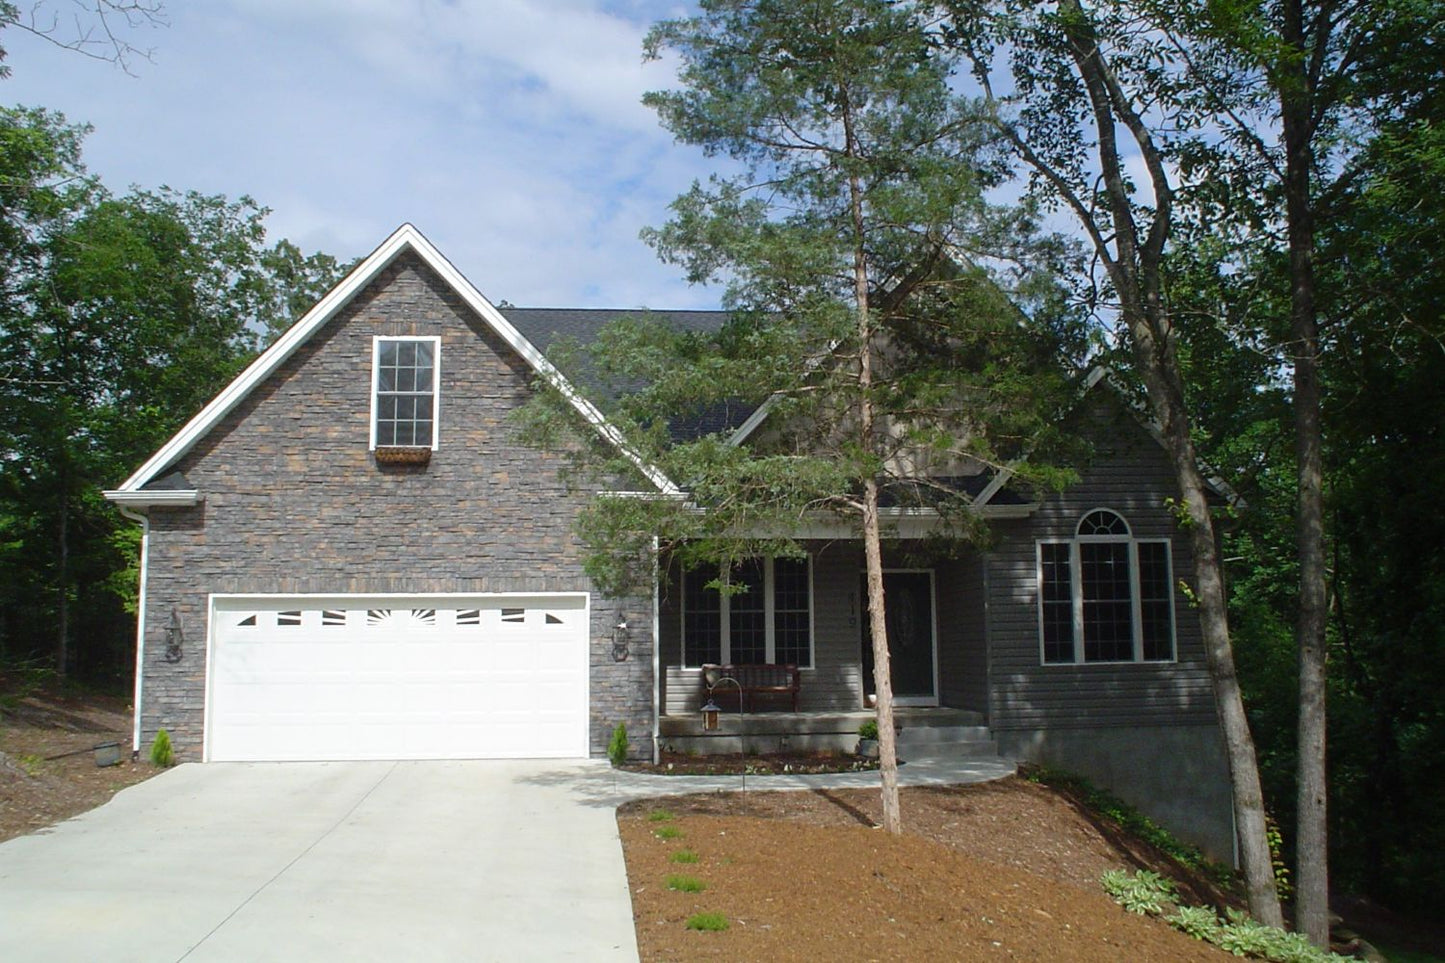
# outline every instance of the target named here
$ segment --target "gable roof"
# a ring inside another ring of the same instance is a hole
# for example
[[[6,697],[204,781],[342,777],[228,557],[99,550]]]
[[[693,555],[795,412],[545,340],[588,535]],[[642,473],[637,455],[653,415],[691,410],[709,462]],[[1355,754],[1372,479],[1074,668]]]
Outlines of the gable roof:
[[[527,337],[477,290],[411,223],[403,224],[255,360],[117,489],[104,494],[115,502],[142,504],[153,490],[146,487],[184,456],[245,398],[396,259],[408,252],[417,256],[542,377],[551,383],[603,438],[618,447],[660,492],[674,496],[681,492],[660,470],[644,462],[591,402],[586,400]]]

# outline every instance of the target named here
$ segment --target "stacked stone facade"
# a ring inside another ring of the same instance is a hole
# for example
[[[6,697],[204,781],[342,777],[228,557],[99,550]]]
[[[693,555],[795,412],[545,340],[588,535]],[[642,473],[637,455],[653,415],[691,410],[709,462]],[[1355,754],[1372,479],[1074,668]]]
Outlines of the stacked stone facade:
[[[202,758],[209,600],[214,593],[473,593],[590,592],[590,751],[601,756],[616,723],[627,724],[635,754],[650,754],[652,675],[651,598],[617,600],[600,597],[585,575],[572,523],[590,493],[572,490],[563,478],[563,456],[532,448],[518,438],[510,414],[527,399],[536,372],[418,256],[405,252],[314,334],[175,465],[204,500],[192,508],[151,508],[141,720],[143,746],[162,728],[168,729],[182,761]],[[369,450],[373,339],[375,335],[440,337],[439,444],[426,466],[379,466]],[[180,661],[165,661],[166,631],[173,611],[180,617],[184,640]],[[615,658],[612,630],[624,616],[631,630],[625,660]]]

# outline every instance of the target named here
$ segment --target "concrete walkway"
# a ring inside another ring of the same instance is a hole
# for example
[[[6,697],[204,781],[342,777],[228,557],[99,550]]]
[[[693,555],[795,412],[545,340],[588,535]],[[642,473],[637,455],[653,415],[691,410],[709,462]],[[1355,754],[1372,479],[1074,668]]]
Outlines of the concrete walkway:
[[[222,962],[227,961],[432,961],[637,960],[629,891],[613,811],[620,802],[639,797],[742,788],[741,777],[662,777],[616,772],[603,762],[461,762],[218,764],[184,765],[122,792],[104,806],[43,833],[0,843],[0,961]],[[915,762],[899,770],[904,785],[986,781],[1013,771],[1001,762]],[[875,772],[820,776],[750,777],[749,791],[877,786]]]

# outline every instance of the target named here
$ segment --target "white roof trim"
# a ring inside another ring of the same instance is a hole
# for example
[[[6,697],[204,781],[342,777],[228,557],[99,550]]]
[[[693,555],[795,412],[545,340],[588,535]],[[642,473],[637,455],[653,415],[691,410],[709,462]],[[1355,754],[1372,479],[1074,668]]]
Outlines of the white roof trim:
[[[202,500],[198,490],[109,490],[101,492],[106,499],[121,506],[137,508],[155,506],[194,506]]]
[[[411,224],[402,225],[261,355],[118,488],[115,494],[134,493],[183,456],[332,317],[401,254],[410,249],[434,271],[519,354],[562,395],[603,438],[617,446],[648,480],[666,494],[676,494],[680,490],[660,471],[644,461],[594,405],[581,396],[565,377]]]

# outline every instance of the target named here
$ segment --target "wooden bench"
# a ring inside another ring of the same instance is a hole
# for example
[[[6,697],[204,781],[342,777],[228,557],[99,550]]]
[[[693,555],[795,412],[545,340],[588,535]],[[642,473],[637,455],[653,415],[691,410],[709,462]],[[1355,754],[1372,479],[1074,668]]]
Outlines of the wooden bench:
[[[799,666],[791,664],[751,664],[729,665],[708,664],[703,666],[703,679],[709,700],[736,691],[743,709],[750,710],[752,706],[752,697],[758,694],[779,695],[790,695],[792,712],[797,712],[801,678]],[[738,684],[721,681],[729,678]]]

